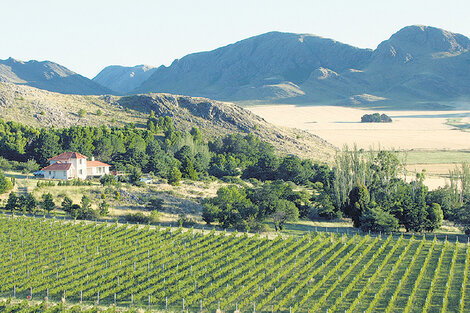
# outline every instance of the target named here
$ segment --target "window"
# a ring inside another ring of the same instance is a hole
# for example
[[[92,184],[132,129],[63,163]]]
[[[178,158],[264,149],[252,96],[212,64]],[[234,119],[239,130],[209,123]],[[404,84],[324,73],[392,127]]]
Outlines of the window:
[[[98,173],[101,173],[102,169],[100,166],[98,169]]]
[[[79,172],[80,176],[82,173],[82,169],[80,169]]]
[[[51,171],[49,171],[49,175],[51,175]]]
[[[63,171],[63,176],[66,177],[67,176],[67,172],[65,171]]]

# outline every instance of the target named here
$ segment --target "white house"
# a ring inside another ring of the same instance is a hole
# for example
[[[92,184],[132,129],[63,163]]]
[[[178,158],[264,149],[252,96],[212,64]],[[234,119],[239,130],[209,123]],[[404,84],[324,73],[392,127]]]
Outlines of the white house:
[[[66,152],[48,159],[50,165],[42,169],[45,178],[50,179],[85,179],[88,177],[100,177],[105,174],[109,174],[110,165],[99,161],[95,161],[93,156],[91,161],[87,161],[88,157],[82,154],[75,152]]]

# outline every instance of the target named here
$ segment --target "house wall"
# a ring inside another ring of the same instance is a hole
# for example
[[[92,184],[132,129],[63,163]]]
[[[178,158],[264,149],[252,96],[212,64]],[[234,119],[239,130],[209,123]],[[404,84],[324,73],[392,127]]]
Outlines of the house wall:
[[[85,159],[72,159],[71,158],[70,163],[72,163],[72,175],[74,178],[85,179],[86,179],[87,175],[87,160]]]
[[[67,170],[69,171],[62,171],[64,170],[56,171],[44,171],[44,178],[47,179],[61,179],[66,180],[70,178],[71,178],[71,169]]]
[[[98,176],[100,177],[106,174],[109,174],[109,167],[104,167],[104,166],[102,167],[92,167],[87,169],[87,172],[88,176]]]

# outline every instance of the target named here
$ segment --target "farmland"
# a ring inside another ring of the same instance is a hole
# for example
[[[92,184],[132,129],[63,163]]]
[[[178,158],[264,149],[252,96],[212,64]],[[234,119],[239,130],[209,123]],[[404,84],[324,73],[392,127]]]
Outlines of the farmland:
[[[212,312],[219,308],[223,311],[260,312],[342,312],[449,312],[468,311],[470,306],[468,267],[470,255],[466,244],[430,239],[423,240],[386,236],[369,236],[310,233],[300,237],[284,236],[271,239],[255,234],[215,232],[199,232],[185,229],[155,228],[103,223],[64,222],[48,219],[21,217],[0,217],[0,237],[3,244],[0,248],[0,292],[2,297],[42,299],[47,296],[50,301],[59,302],[142,307],[156,309],[200,311]]]

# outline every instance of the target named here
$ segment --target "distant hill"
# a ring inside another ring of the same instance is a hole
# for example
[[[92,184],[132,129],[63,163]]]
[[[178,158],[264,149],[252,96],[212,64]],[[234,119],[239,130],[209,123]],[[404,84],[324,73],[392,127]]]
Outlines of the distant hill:
[[[161,66],[132,93],[165,92],[195,96],[201,96],[230,101],[255,100],[267,102],[298,103],[321,103],[362,106],[377,105],[395,105],[399,103],[420,103],[424,106],[430,103],[455,99],[466,98],[470,93],[470,39],[462,35],[427,26],[409,26],[402,29],[383,42],[374,50],[357,48],[333,40],[311,35],[273,32],[249,38],[212,51],[191,54],[174,61],[169,67]]]
[[[0,60],[0,82],[8,82],[22,85],[26,85],[50,91],[58,92],[66,94],[73,94],[96,95],[113,93],[110,89],[104,87],[56,63],[48,61],[41,62],[32,60],[25,62],[10,58],[6,60]]]
[[[342,72],[352,68],[359,68],[367,64],[372,54],[372,50],[356,48],[333,40],[312,35],[275,32],[271,32],[258,36],[252,37],[230,45],[211,51],[191,54],[173,62],[169,67],[160,67],[136,91],[141,92],[157,91],[197,96],[205,96],[222,100],[273,99],[304,97],[307,92],[300,87],[309,81],[317,79],[317,72],[323,69],[333,72]]]
[[[164,94],[152,94],[125,96],[94,96],[66,95],[42,90],[26,86],[21,86],[9,83],[0,83],[0,118],[34,126],[43,126],[68,127],[73,125],[108,126],[122,126],[126,124],[133,123],[139,127],[145,127],[148,116],[152,109],[157,116],[171,116],[177,129],[189,131],[192,127],[197,126],[208,137],[213,138],[235,133],[247,134],[251,133],[263,140],[272,144],[279,154],[294,154],[301,157],[324,161],[331,160],[335,152],[335,148],[321,138],[305,131],[274,126],[251,112],[234,104],[202,98]],[[81,109],[87,112],[84,117],[80,117],[78,113]]]
[[[128,67],[113,65],[114,66],[109,66],[103,69],[97,76],[93,78],[93,81],[119,94],[125,94],[130,92],[137,88],[154,73],[158,69],[147,65],[139,65],[132,67]]]

